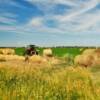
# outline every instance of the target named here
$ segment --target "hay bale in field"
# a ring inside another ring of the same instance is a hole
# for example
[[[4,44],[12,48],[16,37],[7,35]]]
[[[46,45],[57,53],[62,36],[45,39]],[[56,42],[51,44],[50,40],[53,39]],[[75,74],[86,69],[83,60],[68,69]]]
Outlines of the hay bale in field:
[[[29,60],[36,63],[42,63],[48,61],[46,59],[38,55],[34,55],[30,57],[29,56]]]
[[[46,57],[52,57],[53,55],[52,49],[44,49],[43,52],[43,56]]]
[[[94,55],[98,55],[99,58],[100,56],[100,49],[87,49],[81,54],[86,54],[84,55],[89,54]]]
[[[8,49],[8,55],[14,55],[15,54],[15,50],[13,49]]]
[[[9,55],[14,55],[15,54],[15,50],[14,49],[6,48],[4,49],[0,49],[0,54]]]
[[[93,54],[95,50],[96,49],[87,49],[85,50],[84,50],[82,54],[86,54],[84,55],[89,54]]]
[[[86,49],[82,54],[75,57],[74,62],[76,64],[87,66],[95,66],[100,65],[100,49]]]
[[[5,59],[6,61],[13,60],[24,60],[24,57],[23,56],[13,55],[2,55],[1,57]]]
[[[23,56],[13,55],[8,55],[8,59],[11,60],[23,60],[23,62],[25,58]]]
[[[1,53],[0,55],[0,62],[2,62],[6,61],[6,59]]]
[[[76,64],[78,64],[85,67],[93,65],[94,57],[91,55],[88,54],[84,55],[79,55],[75,57],[74,62]]]

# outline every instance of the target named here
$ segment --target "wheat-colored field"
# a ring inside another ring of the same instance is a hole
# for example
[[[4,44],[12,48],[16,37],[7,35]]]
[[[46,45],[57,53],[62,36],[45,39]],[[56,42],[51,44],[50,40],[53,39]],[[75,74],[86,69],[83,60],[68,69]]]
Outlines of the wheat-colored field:
[[[0,57],[0,100],[100,100],[100,73],[100,49],[87,49],[84,51],[79,55],[79,54],[75,56],[74,54],[68,53],[64,54],[62,57],[54,56],[54,55],[50,57],[46,56],[38,55],[31,56],[26,62],[24,56],[19,56],[15,54],[10,54],[6,52],[8,54],[1,54]],[[73,53],[76,50],[72,49]]]
[[[0,62],[0,100],[100,100],[100,77],[99,79],[100,73],[100,67],[98,66],[94,68],[84,68],[80,66],[76,66],[74,65],[70,66],[66,63],[67,64],[62,63],[58,64],[46,63],[40,63],[26,62],[18,60],[11,60],[13,61],[8,61]]]

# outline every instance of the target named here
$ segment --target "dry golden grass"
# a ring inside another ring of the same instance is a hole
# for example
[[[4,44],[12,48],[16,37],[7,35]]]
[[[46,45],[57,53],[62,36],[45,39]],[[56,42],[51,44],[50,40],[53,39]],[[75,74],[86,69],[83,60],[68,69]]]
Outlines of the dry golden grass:
[[[51,63],[39,63],[29,62],[25,62],[21,60],[9,60],[11,61],[1,62],[0,63],[0,99],[3,100],[100,100],[100,84],[99,86],[100,80],[96,81],[94,77],[95,77],[95,74],[93,74],[87,69],[79,66],[75,67],[76,66],[70,66],[66,65],[66,67],[60,64],[56,65]]]

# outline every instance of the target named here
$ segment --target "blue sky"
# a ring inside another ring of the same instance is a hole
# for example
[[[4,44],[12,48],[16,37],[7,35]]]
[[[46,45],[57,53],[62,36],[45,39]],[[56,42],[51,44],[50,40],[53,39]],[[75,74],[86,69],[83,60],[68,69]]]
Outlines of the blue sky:
[[[100,46],[100,0],[0,0],[0,46],[21,46],[29,44],[35,44],[41,46],[90,46]]]

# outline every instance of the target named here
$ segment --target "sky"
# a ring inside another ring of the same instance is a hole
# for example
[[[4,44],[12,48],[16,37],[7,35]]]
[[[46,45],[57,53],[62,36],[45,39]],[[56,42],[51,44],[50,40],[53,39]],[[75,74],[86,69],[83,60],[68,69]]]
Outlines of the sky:
[[[0,46],[24,46],[28,44],[34,44],[40,46],[100,46],[100,0],[0,0]]]

